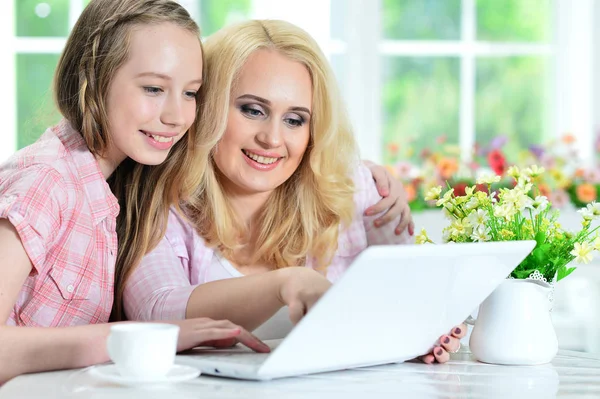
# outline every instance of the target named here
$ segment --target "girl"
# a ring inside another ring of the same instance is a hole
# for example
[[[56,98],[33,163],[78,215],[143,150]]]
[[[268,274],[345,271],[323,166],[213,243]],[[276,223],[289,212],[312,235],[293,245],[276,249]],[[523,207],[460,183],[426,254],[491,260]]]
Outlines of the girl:
[[[108,361],[104,342],[109,331],[108,321],[113,302],[114,269],[117,252],[116,218],[120,207],[106,180],[111,182],[119,196],[133,175],[146,173],[146,182],[162,194],[152,203],[126,203],[127,207],[143,208],[140,215],[158,224],[171,201],[185,194],[190,186],[183,176],[194,176],[200,167],[193,161],[197,128],[194,124],[198,93],[203,80],[203,59],[198,27],[180,5],[169,0],[93,0],[85,9],[72,31],[58,65],[54,85],[56,103],[64,118],[58,125],[48,129],[37,142],[17,153],[0,168],[0,321],[0,383],[21,373],[83,366]],[[269,350],[243,329],[227,321],[194,319],[176,323],[181,326],[178,348],[183,350],[207,341],[238,339],[255,350]],[[125,230],[136,230],[130,217]]]
[[[182,206],[182,212],[171,211],[166,235],[154,250],[144,257],[138,269],[126,264],[120,273],[124,278],[117,287],[117,302],[122,291],[126,316],[135,320],[192,318],[197,316],[227,318],[251,330],[260,325],[284,305],[288,306],[290,319],[296,323],[341,275],[359,253],[369,245],[408,243],[409,234],[395,235],[390,225],[377,229],[372,226],[377,215],[365,216],[365,209],[380,198],[367,169],[359,163],[358,151],[330,67],[314,40],[299,28],[281,21],[249,21],[220,31],[206,40],[207,80],[201,91],[204,99],[200,112],[200,135],[207,147],[197,154],[197,163],[207,165],[194,196]],[[426,362],[447,361],[449,351],[455,350],[466,329],[460,325],[450,334],[440,338],[441,346],[425,358]]]

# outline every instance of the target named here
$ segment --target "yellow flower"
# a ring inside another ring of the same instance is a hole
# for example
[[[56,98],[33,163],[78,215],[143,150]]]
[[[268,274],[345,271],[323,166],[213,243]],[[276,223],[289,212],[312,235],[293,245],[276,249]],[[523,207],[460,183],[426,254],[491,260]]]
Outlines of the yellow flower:
[[[576,242],[574,245],[574,249],[569,253],[576,258],[574,260],[578,263],[582,263],[586,264],[590,263],[593,257],[591,253],[594,248],[584,241],[583,243]]]
[[[499,233],[504,240],[508,240],[512,239],[515,235],[512,231],[506,229],[502,229]]]
[[[470,226],[469,225],[468,221],[466,219],[462,220],[458,219],[452,223],[451,228],[451,232],[452,238],[456,239],[463,236],[468,235],[469,231],[468,231]]]
[[[430,242],[432,242],[431,241],[428,236],[426,230],[423,228],[422,227],[420,234],[419,233],[416,237],[416,244],[424,244]]]
[[[442,187],[440,186],[436,186],[438,187],[433,187],[429,189],[425,196],[425,200],[428,201],[440,199],[439,198],[442,191]]]

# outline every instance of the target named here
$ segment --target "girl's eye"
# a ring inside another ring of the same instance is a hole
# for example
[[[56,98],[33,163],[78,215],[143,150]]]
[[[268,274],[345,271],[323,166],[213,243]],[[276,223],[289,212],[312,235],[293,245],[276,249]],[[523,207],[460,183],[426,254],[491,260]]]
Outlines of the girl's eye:
[[[154,95],[160,94],[163,90],[161,88],[157,87],[146,86],[143,88],[146,93]]]
[[[263,115],[263,112],[259,109],[257,109],[247,105],[242,105],[241,107],[242,113],[255,117]]]
[[[196,91],[186,91],[184,95],[190,99],[196,99],[197,93]]]

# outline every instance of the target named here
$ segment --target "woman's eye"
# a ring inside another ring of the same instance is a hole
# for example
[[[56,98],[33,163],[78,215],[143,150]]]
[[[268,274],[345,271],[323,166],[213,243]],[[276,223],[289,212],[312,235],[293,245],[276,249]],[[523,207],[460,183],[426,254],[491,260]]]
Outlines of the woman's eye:
[[[299,127],[303,125],[305,120],[301,119],[288,118],[285,120],[287,124],[293,127]]]
[[[185,94],[185,96],[191,99],[196,99],[197,93],[196,91],[186,91]]]
[[[243,113],[254,117],[263,115],[263,113],[261,110],[244,105],[241,108],[241,109]]]
[[[143,88],[146,93],[155,95],[160,93],[164,90],[160,89],[162,88],[156,87],[147,86]]]

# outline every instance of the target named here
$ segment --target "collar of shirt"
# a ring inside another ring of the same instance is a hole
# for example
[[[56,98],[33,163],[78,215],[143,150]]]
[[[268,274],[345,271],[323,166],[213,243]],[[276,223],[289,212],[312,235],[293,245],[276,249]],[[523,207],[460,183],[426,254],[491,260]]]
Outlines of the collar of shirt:
[[[72,127],[68,121],[62,120],[53,130],[64,146],[66,150],[72,154],[72,158],[75,165],[85,193],[91,205],[91,210],[94,223],[98,224],[108,217],[116,218],[119,212],[119,206],[118,201],[112,192],[101,171],[98,163],[94,156],[90,151],[82,135]]]

